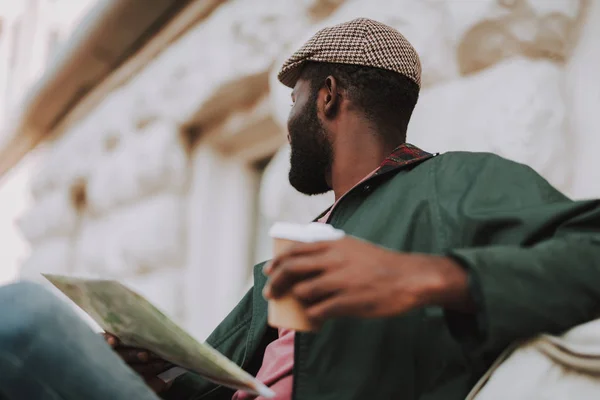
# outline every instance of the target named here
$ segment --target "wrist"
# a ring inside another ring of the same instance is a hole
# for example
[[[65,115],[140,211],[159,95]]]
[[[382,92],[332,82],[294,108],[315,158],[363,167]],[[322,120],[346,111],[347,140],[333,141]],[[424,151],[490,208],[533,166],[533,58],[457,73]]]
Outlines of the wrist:
[[[444,308],[464,312],[474,312],[475,306],[469,288],[469,282],[468,271],[459,263],[448,257],[435,256],[430,259],[431,272],[433,277],[429,286],[425,290],[426,292],[424,296],[426,305],[435,305]]]

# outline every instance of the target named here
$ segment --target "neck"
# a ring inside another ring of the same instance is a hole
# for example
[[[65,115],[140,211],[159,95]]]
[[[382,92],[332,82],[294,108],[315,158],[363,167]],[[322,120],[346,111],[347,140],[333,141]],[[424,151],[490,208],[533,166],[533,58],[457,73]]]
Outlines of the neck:
[[[361,118],[349,118],[345,124],[340,124],[339,131],[344,133],[334,140],[334,159],[331,171],[331,186],[337,200],[351,189],[369,174],[379,167],[381,163],[385,160],[399,144],[386,144],[380,139],[382,136]]]

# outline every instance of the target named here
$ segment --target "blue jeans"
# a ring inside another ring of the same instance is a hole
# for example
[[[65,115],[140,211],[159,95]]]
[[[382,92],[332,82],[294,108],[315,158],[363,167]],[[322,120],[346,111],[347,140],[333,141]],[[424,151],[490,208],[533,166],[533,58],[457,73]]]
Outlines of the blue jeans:
[[[160,399],[145,384],[142,379],[123,362],[112,350],[98,333],[93,332],[87,324],[63,301],[53,295],[50,291],[38,284],[22,282],[0,287],[0,398],[6,400],[44,400],[48,399],[87,400],[155,400]]]

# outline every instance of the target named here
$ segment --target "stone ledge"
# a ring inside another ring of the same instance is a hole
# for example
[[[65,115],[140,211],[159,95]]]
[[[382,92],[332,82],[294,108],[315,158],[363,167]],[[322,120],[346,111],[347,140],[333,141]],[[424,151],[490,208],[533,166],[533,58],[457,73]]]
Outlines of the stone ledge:
[[[33,206],[18,220],[17,224],[24,237],[32,244],[37,244],[48,238],[55,236],[69,236],[75,232],[79,218],[77,211],[72,202],[72,199],[68,191],[56,191],[49,194],[39,201],[35,202]]]
[[[111,91],[127,80],[191,24],[209,16],[224,0],[197,0],[187,7],[183,16],[177,12],[190,0],[176,2],[168,1],[155,2],[154,7],[140,6],[140,1],[103,1],[89,13],[95,17],[86,19],[87,25],[81,25],[66,46],[65,50],[27,96],[22,113],[13,125],[11,136],[0,148],[0,176],[20,161],[25,155],[49,136],[63,130],[84,115]],[[170,22],[157,36],[156,31]],[[120,22],[120,27],[115,28],[116,19]],[[119,66],[118,74],[111,73]],[[154,40],[147,44],[147,40],[154,36]],[[100,87],[91,92],[99,83]]]
[[[117,148],[104,154],[90,174],[87,186],[87,194],[88,202],[86,211],[95,216],[99,216],[119,207],[123,207],[141,200],[147,196],[162,192],[183,193],[187,180],[187,154],[176,126],[168,122],[158,121],[137,132],[131,132],[122,139]]]
[[[141,275],[167,267],[176,267],[184,264],[186,244],[185,198],[172,194],[159,194],[108,214],[99,219],[88,217],[83,220],[75,246],[75,262],[76,270],[85,273],[104,274],[109,276],[130,277],[136,275]]]

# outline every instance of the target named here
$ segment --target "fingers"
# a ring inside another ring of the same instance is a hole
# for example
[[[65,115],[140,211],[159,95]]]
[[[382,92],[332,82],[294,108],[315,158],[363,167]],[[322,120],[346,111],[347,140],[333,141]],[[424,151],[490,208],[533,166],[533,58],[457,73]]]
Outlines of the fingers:
[[[107,343],[113,348],[114,348],[120,344],[120,342],[118,338],[114,335],[107,332],[103,332],[102,335]]]
[[[125,362],[129,364],[142,363],[148,363],[162,359],[160,357],[148,351],[142,349],[131,347],[120,346],[114,350]]]
[[[329,249],[333,241],[320,241],[322,242],[306,243],[297,243],[292,246],[287,250],[282,253],[276,257],[269,263],[265,265],[264,270],[265,274],[269,275],[283,262],[288,259],[292,257],[307,255],[312,253],[321,252]]]
[[[265,288],[263,294],[267,299],[280,297],[284,294],[296,283],[302,280],[313,277],[321,273],[329,264],[326,257],[319,255],[307,255],[305,256],[295,256],[280,264],[273,269],[269,282]]]
[[[315,278],[302,281],[296,284],[292,289],[293,296],[299,300],[305,305],[311,305],[335,294],[339,292],[343,289],[344,285],[345,274],[338,272],[329,274],[322,274]]]
[[[308,308],[306,311],[308,318],[316,323],[320,323],[328,319],[349,315],[354,315],[359,317],[374,314],[374,309],[375,305],[372,299],[361,296],[355,296],[343,294],[332,296],[321,301]]]
[[[172,367],[173,364],[163,360],[158,356],[151,352],[138,348],[123,346],[120,340],[115,335],[105,332],[102,335],[105,340],[126,363],[138,374],[143,377],[147,385],[156,393],[160,393],[166,390],[170,385],[170,383],[166,383],[156,376]]]
[[[337,271],[320,275],[315,278],[300,282],[292,288],[292,294],[306,306],[307,314],[308,318],[316,324],[320,324],[327,319],[350,315],[355,315],[367,317],[373,312],[374,304],[368,293],[355,292],[357,290],[348,290],[355,285],[348,286],[349,282],[348,274],[342,270]]]
[[[131,364],[129,365],[135,372],[144,377],[148,377],[155,376],[174,366],[172,364],[165,361],[153,361],[153,362],[141,364]]]
[[[146,363],[154,361],[163,361],[162,358],[147,350],[129,346],[124,346],[120,340],[114,335],[105,331],[102,335],[105,340],[125,362],[129,364],[136,363]]]

